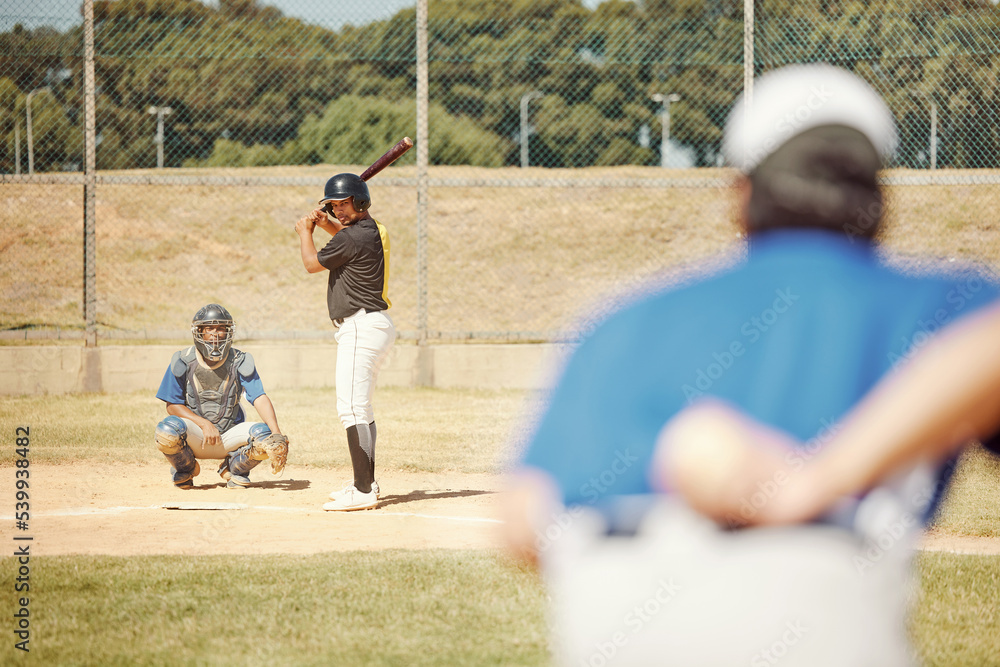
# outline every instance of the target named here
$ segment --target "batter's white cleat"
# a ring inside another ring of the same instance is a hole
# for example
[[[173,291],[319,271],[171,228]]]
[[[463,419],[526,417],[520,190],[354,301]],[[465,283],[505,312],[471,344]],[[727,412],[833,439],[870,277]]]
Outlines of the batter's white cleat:
[[[378,499],[375,492],[366,493],[362,493],[352,486],[343,491],[337,499],[323,505],[323,509],[329,511],[350,511],[372,509],[378,507]]]
[[[355,486],[351,482],[341,489],[333,491],[329,495],[330,500],[337,500],[345,493],[350,490],[356,490]],[[371,491],[375,494],[376,498],[380,498],[380,490],[377,482],[372,482]]]

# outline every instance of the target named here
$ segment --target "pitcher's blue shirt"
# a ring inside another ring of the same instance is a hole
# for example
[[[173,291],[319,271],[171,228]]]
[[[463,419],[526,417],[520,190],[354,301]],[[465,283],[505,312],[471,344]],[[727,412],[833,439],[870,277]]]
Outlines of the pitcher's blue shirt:
[[[558,483],[566,505],[599,504],[613,496],[651,493],[647,475],[656,438],[666,422],[699,396],[713,396],[739,407],[756,419],[787,431],[814,451],[835,431],[837,421],[888,372],[925,344],[940,327],[954,322],[998,298],[995,285],[971,270],[951,274],[905,275],[884,265],[868,243],[825,231],[782,229],[754,236],[747,260],[735,268],[693,284],[651,296],[609,318],[576,349],[550,399],[550,403],[524,455],[523,464],[547,471]]]

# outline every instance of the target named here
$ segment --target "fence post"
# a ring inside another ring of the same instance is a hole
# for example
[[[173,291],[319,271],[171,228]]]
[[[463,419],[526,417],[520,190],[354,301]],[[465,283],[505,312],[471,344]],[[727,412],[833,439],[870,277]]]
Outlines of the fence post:
[[[428,165],[429,158],[428,137],[428,0],[417,0],[416,13],[416,74],[417,168],[417,246],[418,338],[418,386],[431,386],[433,382],[433,367],[431,353],[427,345],[428,315],[428,262],[427,253]]]
[[[93,0],[83,0],[84,18],[84,170],[84,292],[85,346],[94,347],[97,343],[96,318],[96,279],[95,214],[96,158],[96,119],[95,96],[94,35],[94,15]]]
[[[744,52],[743,56],[744,86],[745,112],[748,113],[752,104],[752,99],[754,72],[754,45],[755,25],[754,6],[755,0],[744,0]]]

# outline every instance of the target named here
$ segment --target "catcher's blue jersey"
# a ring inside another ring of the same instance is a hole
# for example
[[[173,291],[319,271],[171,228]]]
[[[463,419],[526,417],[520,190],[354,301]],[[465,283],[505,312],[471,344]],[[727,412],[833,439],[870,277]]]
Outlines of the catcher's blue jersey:
[[[967,315],[999,297],[995,284],[973,270],[917,275],[886,267],[869,244],[824,231],[787,230],[764,233],[753,238],[748,259],[737,267],[694,284],[656,294],[610,317],[576,350],[524,455],[523,464],[543,469],[556,478],[567,504],[600,504],[610,497],[651,492],[647,474],[656,437],[665,423],[695,398],[710,395],[730,402],[757,419],[786,431],[802,441],[828,436],[842,416],[885,374],[925,344],[938,329]]]

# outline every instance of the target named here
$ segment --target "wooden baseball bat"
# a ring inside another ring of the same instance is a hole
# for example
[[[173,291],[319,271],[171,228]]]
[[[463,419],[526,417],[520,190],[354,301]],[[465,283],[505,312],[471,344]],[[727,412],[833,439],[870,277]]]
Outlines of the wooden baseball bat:
[[[404,137],[379,158],[360,175],[361,180],[366,181],[390,165],[400,157],[413,146],[413,140],[408,137]]]

